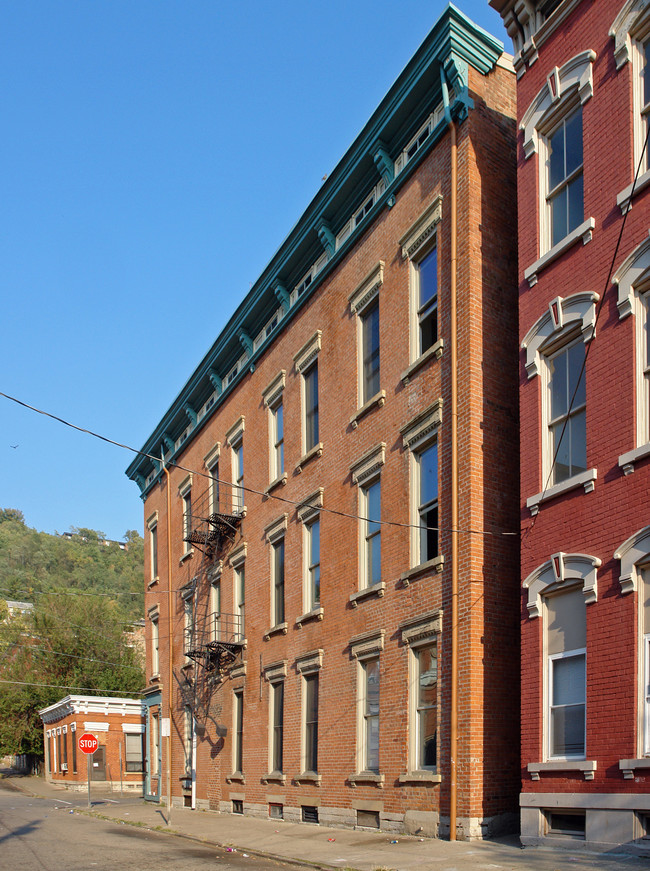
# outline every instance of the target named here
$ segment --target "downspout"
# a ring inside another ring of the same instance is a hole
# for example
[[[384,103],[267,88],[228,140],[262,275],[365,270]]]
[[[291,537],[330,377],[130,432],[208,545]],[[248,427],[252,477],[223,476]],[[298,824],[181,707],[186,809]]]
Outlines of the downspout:
[[[167,565],[168,587],[168,601],[167,605],[168,617],[168,674],[167,713],[168,725],[166,738],[167,774],[167,825],[171,826],[171,809],[172,805],[171,786],[171,733],[172,711],[173,665],[172,603],[171,540],[171,484],[169,472],[164,462],[164,456],[161,455],[162,468],[166,476],[167,502]]]
[[[451,422],[451,583],[450,623],[451,627],[450,678],[450,786],[449,799],[450,841],[456,841],[457,793],[458,702],[458,490],[458,397],[457,374],[457,130],[450,111],[448,87],[442,64],[440,68],[444,113],[451,134],[450,237],[451,273],[450,280],[450,366]]]

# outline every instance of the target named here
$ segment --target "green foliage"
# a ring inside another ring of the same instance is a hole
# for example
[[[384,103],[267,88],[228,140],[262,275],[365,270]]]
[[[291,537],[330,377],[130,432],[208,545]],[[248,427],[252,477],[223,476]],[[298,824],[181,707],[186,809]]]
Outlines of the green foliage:
[[[128,551],[106,542],[103,533],[83,528],[73,530],[72,539],[40,533],[25,526],[21,511],[0,509],[0,598],[34,602],[34,612],[9,619],[5,612],[0,617],[0,755],[18,753],[43,754],[42,722],[37,712],[68,694],[97,695],[116,693],[128,696],[141,690],[145,681],[140,651],[132,646],[128,634],[132,629],[132,622],[143,617],[143,540],[135,530],[127,533]]]

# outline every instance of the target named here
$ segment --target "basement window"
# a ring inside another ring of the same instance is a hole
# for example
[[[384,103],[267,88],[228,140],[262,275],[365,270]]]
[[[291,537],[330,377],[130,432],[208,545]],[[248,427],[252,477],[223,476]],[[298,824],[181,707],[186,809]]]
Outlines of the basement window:
[[[243,815],[243,800],[239,800],[235,799],[236,800],[232,800],[232,813],[234,814]]]
[[[547,833],[548,835],[585,840],[585,811],[579,811],[557,810],[547,812]]]
[[[379,829],[380,825],[380,815],[378,811],[363,810],[359,809],[357,812],[357,817],[356,824],[358,827]]]
[[[319,820],[318,815],[318,808],[314,806],[302,806],[302,821],[307,823],[311,823],[318,824]]]
[[[269,803],[268,813],[270,819],[284,819],[283,808],[283,804],[279,803]]]

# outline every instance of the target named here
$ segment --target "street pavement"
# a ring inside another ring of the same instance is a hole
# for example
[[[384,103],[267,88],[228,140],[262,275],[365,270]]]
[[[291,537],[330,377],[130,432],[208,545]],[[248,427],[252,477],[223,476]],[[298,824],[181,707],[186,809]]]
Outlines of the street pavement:
[[[74,792],[46,783],[43,779],[0,770],[4,785],[53,803],[55,807],[146,830],[173,834],[197,843],[225,849],[232,866],[255,856],[300,866],[335,871],[476,871],[556,871],[568,869],[579,871],[622,871],[626,869],[649,869],[648,859],[617,853],[589,853],[572,845],[568,849],[521,848],[515,836],[488,841],[452,842],[371,831],[331,828],[174,807],[169,820],[167,807],[144,801],[142,797],[105,791],[96,782],[91,785],[91,808],[86,792]]]

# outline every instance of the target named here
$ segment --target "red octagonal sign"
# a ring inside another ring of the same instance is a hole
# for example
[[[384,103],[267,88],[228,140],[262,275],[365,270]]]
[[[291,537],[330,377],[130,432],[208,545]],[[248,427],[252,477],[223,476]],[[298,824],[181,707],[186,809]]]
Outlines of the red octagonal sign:
[[[78,745],[80,750],[84,753],[90,755],[96,751],[99,745],[98,739],[93,735],[89,733],[85,733],[79,738]]]

